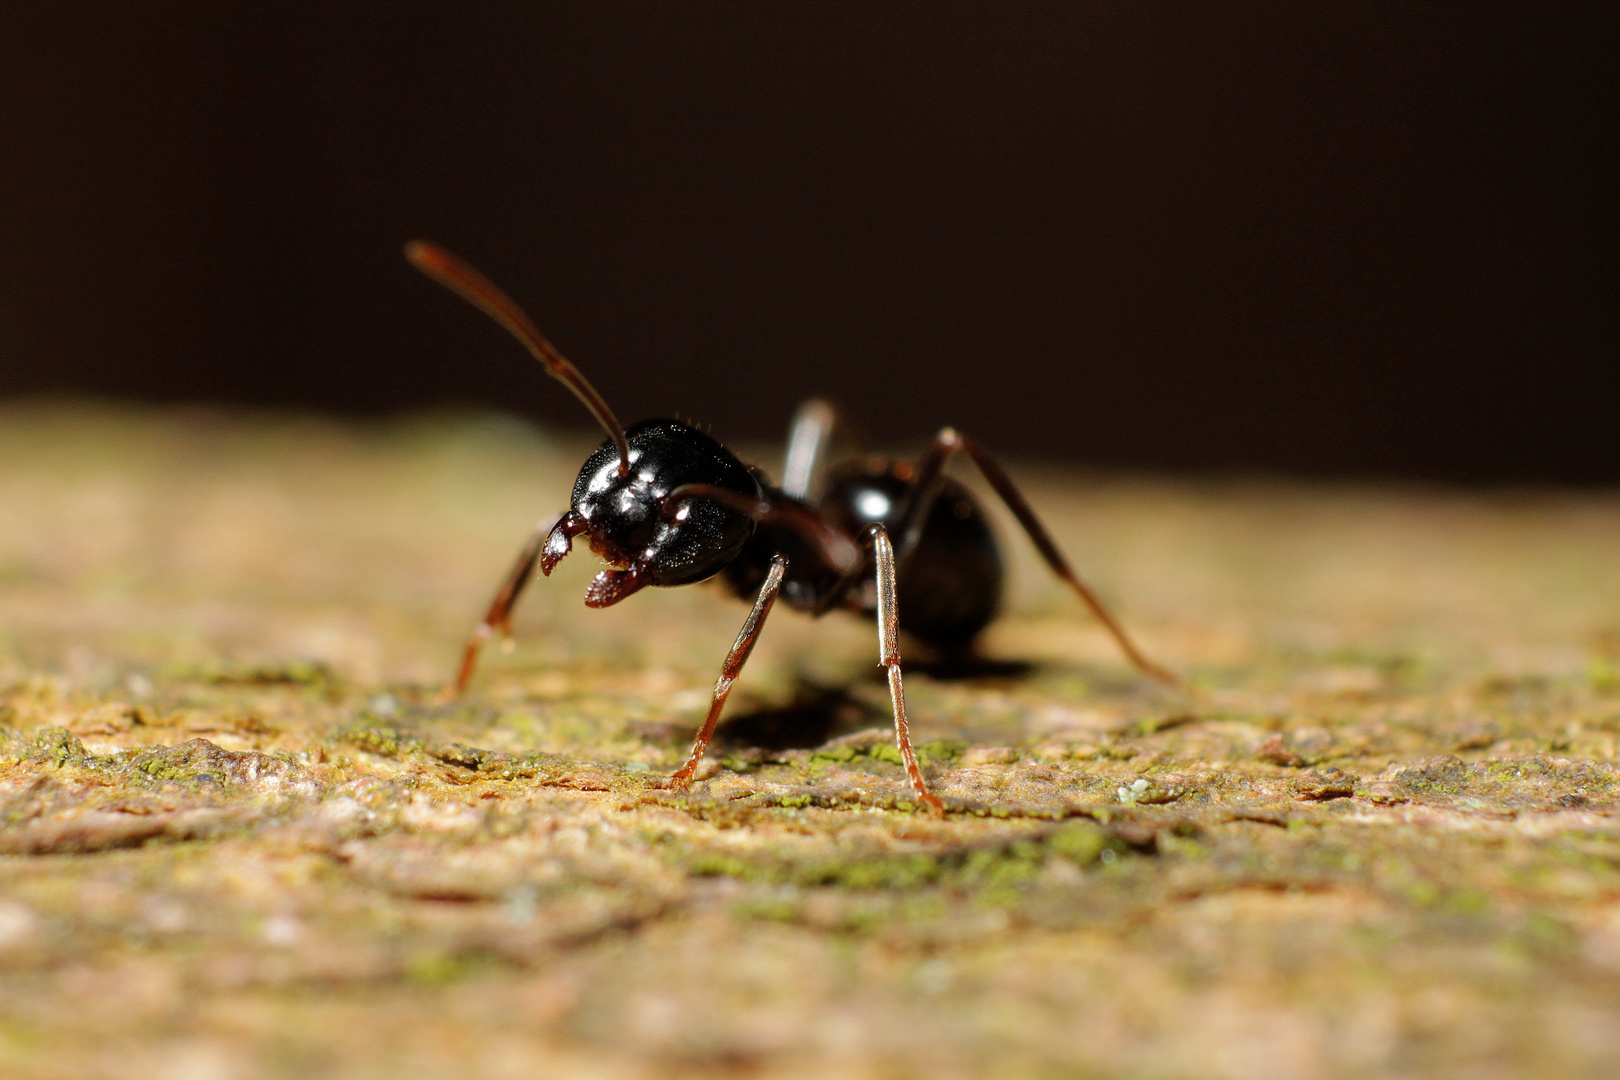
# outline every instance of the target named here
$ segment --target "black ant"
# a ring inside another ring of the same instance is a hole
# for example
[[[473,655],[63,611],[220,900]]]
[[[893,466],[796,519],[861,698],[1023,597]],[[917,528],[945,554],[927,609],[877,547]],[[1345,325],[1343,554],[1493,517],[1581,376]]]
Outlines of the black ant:
[[[900,629],[947,654],[963,654],[999,609],[1004,571],[989,522],[968,489],[941,473],[948,459],[959,450],[967,455],[1020,523],[1052,571],[1072,587],[1138,669],[1167,684],[1180,687],[1180,680],[1145,657],[1094,593],[1077,577],[1031,508],[998,463],[949,426],[940,430],[920,463],[873,460],[831,468],[819,499],[810,492],[835,421],[831,408],[818,400],[803,405],[793,423],[782,485],[773,487],[760,469],[745,464],[709,435],[675,419],[652,419],[624,429],[595,388],[542,336],[521,309],[478,271],[437,246],[418,241],[407,245],[405,255],[417,268],[495,318],[582,401],[610,436],[581,467],[566,514],[535,531],[465,647],[454,694],[467,689],[482,644],[495,632],[509,638],[513,608],[537,565],[547,576],[581,535],[608,565],[588,586],[584,604],[597,609],[614,604],[647,586],[685,586],[720,574],[733,593],[754,602],[717,681],[708,713],[684,765],[667,780],[677,790],[691,783],[728,696],[779,594],[794,608],[816,617],[836,607],[876,618],[901,757],[917,797],[938,812],[944,805],[927,788],[910,740],[898,648]]]

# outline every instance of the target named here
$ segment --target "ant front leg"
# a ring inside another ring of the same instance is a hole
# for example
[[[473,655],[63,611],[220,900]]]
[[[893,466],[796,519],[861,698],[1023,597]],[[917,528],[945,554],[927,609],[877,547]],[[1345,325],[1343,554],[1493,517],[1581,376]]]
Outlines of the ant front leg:
[[[788,564],[787,556],[778,554],[773,557],[770,570],[753,607],[723,665],[721,674],[715,685],[708,714],[695,740],[685,764],[667,779],[668,786],[679,789],[690,783],[705,753],[733,684],[748,659],[783,583]]]
[[[497,632],[507,641],[511,641],[511,616],[517,602],[544,554],[547,574],[561,555],[556,550],[560,542],[562,553],[566,553],[568,544],[580,530],[573,527],[571,515],[564,515],[559,518],[543,522],[525,545],[492,601],[486,614],[465,645],[454,689],[448,696],[453,699],[464,693],[474,672],[482,645]]]
[[[895,552],[887,532],[881,524],[873,524],[868,529],[867,538],[874,550],[877,592],[877,620],[881,663],[886,669],[896,730],[897,743],[909,778],[918,797],[936,812],[944,813],[943,803],[928,790],[917,761],[911,741],[904,692],[898,643],[899,619],[896,599],[897,577]]]
[[[900,558],[903,563],[918,542],[938,487],[938,480],[946,462],[958,450],[966,453],[1020,524],[1052,572],[1069,585],[1113,638],[1127,658],[1142,672],[1173,688],[1186,689],[1185,684],[1175,675],[1147,658],[1100,599],[1075,573],[1032,508],[1000,465],[974,443],[947,426],[938,432],[929,453],[918,465],[912,495],[913,502],[906,510],[901,536]]]

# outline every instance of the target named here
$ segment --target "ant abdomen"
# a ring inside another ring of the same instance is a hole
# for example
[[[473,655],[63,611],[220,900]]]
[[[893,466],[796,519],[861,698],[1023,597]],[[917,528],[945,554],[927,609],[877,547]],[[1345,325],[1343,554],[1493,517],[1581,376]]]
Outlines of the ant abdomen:
[[[990,522],[969,489],[949,477],[939,477],[932,501],[912,547],[906,548],[904,516],[915,491],[914,466],[907,462],[871,459],[832,469],[821,502],[821,515],[837,527],[858,535],[873,524],[882,524],[899,546],[897,592],[900,629],[942,650],[958,651],[967,647],[999,611],[1004,579],[1002,558]],[[852,592],[851,603],[868,616],[876,612],[876,600],[870,587]]]

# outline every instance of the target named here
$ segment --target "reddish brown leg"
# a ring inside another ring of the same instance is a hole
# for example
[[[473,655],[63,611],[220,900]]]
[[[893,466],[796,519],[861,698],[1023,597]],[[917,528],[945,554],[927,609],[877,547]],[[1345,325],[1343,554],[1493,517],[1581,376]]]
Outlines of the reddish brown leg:
[[[902,563],[917,543],[931,503],[938,489],[937,481],[946,462],[959,449],[967,454],[1018,521],[1051,570],[1070,586],[1114,639],[1127,658],[1142,672],[1170,686],[1185,690],[1185,685],[1177,676],[1148,659],[1139,649],[1102,601],[1075,573],[1031,507],[999,464],[972,442],[950,427],[939,430],[929,454],[919,463],[914,489],[916,501],[908,509],[900,549]]]
[[[458,696],[465,691],[474,672],[481,647],[496,632],[509,640],[511,631],[510,623],[513,609],[533,574],[554,523],[548,520],[540,526],[524,547],[491,603],[486,615],[466,643],[453,692],[449,696]]]
[[[702,760],[732,686],[751,653],[782,584],[788,564],[786,556],[779,554],[773,558],[771,568],[752,609],[723,665],[722,671],[714,689],[711,704],[705,722],[696,737],[686,763],[667,779],[670,787],[683,788],[689,784]]]
[[[895,553],[887,533],[882,526],[874,524],[868,534],[874,550],[878,599],[877,617],[881,662],[886,668],[896,730],[897,743],[908,775],[918,797],[933,810],[943,813],[944,807],[941,801],[928,790],[917,761],[911,741],[901,671],[901,660],[898,644],[898,613],[896,601],[897,579]]]

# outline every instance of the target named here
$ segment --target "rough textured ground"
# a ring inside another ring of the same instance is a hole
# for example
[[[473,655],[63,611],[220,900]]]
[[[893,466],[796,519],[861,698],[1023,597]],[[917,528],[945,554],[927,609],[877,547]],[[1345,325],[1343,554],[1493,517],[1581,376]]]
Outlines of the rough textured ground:
[[[985,643],[996,664],[954,679],[915,664],[909,686],[934,785],[954,809],[943,821],[911,809],[891,747],[870,626],[777,614],[741,683],[714,768],[687,800],[649,783],[677,763],[744,608],[705,588],[645,593],[608,612],[579,604],[592,560],[575,555],[524,606],[517,652],[493,656],[464,702],[434,704],[462,636],[536,516],[560,508],[582,448],[500,421],[439,418],[377,426],[37,405],[0,408],[0,1076],[173,1078],[656,1076],[1273,1078],[1611,1076],[1620,1026],[1620,497],[1114,479],[1017,468],[1070,552],[1156,656],[1197,683],[1187,699],[1142,684],[1004,528],[1016,570],[1012,612]]]

